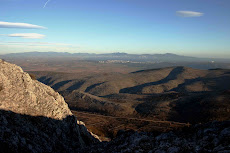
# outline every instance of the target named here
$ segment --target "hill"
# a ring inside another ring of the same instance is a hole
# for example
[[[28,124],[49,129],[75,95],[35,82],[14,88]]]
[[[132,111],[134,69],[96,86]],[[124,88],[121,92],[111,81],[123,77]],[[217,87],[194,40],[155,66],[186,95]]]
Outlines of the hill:
[[[221,120],[230,119],[228,113],[230,105],[229,97],[230,83],[230,70],[219,69],[211,70],[201,70],[184,67],[167,67],[169,68],[154,69],[139,71],[126,74],[114,73],[96,75],[85,77],[80,77],[77,75],[72,74],[37,72],[33,72],[38,78],[38,80],[50,86],[60,93],[64,96],[71,109],[104,114],[115,116],[135,116],[158,120],[165,120],[196,123],[205,122],[212,120]],[[195,120],[194,113],[200,117]]]

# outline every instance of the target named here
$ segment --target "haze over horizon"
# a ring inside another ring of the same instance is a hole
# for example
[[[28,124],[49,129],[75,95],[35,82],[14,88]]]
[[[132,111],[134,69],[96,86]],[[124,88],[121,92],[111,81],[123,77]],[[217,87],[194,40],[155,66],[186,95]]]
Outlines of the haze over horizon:
[[[180,55],[199,57],[207,57],[230,58],[230,19],[230,2],[227,0],[220,1],[216,0],[207,1],[201,0],[188,1],[170,0],[157,1],[145,0],[108,0],[89,0],[81,1],[71,0],[67,1],[59,0],[39,0],[35,1],[23,0],[2,0],[0,7],[1,11],[0,20],[0,54],[39,51],[44,52],[48,51],[78,53],[104,53],[123,52],[131,54],[157,54],[172,53]]]

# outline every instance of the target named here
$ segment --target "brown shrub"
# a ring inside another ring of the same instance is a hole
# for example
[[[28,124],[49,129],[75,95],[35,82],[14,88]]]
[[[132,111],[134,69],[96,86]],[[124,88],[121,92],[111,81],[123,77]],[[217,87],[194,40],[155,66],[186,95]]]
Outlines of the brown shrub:
[[[1,83],[0,86],[0,91],[3,90],[3,87]]]
[[[36,76],[33,74],[29,74],[32,80],[36,80]]]

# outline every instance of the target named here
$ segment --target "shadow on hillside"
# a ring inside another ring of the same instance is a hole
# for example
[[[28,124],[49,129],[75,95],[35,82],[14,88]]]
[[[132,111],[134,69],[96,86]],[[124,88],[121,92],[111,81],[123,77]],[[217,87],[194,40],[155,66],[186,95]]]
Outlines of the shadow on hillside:
[[[173,69],[167,77],[159,81],[147,83],[132,87],[126,88],[120,90],[119,93],[124,93],[137,94],[142,92],[142,89],[148,86],[157,85],[169,82],[171,80],[175,80],[179,74],[180,74],[184,71],[184,67],[177,67]]]
[[[156,68],[152,69],[142,70],[131,72],[131,73],[135,74],[136,73],[149,72],[150,72],[163,69],[164,68]]]
[[[201,82],[204,83],[204,78],[198,77],[199,78],[191,79],[185,79],[184,83],[180,84],[175,88],[171,89],[170,91],[185,92],[186,92],[186,86],[192,85],[193,84],[199,81],[203,81]]]
[[[181,122],[187,123],[187,122],[195,124],[200,123],[207,122],[215,120],[221,121],[230,119],[230,113],[229,115],[230,107],[230,93],[228,89],[224,91],[208,91],[188,93],[175,93],[159,94],[149,95],[146,99],[140,99],[146,102],[139,104],[134,108],[137,112],[143,115],[157,115],[160,119],[164,113],[165,109],[169,109],[165,112],[169,112],[166,120]],[[159,103],[169,101],[168,107],[159,107]]]
[[[220,90],[221,91],[230,89],[230,77],[228,74],[227,76],[223,76],[209,79],[206,79],[206,81],[208,84],[208,88],[212,89],[214,91]]]
[[[185,92],[189,92],[191,91],[187,91],[186,86],[192,85],[199,82],[200,85],[203,86],[203,90],[199,92],[212,91],[222,91],[230,89],[230,76],[220,76],[222,77],[210,78],[204,78],[200,77],[193,79],[185,79],[185,82],[181,84],[180,84],[175,88],[174,88],[169,91]],[[199,87],[198,88],[199,90]]]
[[[79,129],[84,129],[85,127],[77,124],[74,116],[69,116],[62,120],[57,120],[45,117],[40,116],[36,116],[23,115],[15,113],[11,111],[0,110],[0,144],[1,152],[35,152],[77,152],[77,150],[92,143],[93,139],[89,139],[88,135],[82,133],[83,130],[80,131]]]
[[[171,103],[171,107],[173,107],[173,110],[177,112],[179,116],[176,119],[176,121],[188,122],[193,123],[206,122],[215,120],[219,121],[228,120],[230,119],[230,113],[229,115],[230,107],[230,95],[228,91],[218,91],[220,92],[214,91],[210,91],[212,92],[203,92],[191,93],[187,96],[186,97],[182,97],[179,99]],[[173,117],[174,119],[176,118],[172,116],[171,120]]]
[[[45,76],[42,77],[37,80],[47,85],[52,85],[54,81],[50,81],[53,79],[50,77],[48,78]]]
[[[101,85],[102,84],[106,82],[104,82],[100,83],[94,84],[88,87],[87,88],[85,91],[86,92],[88,92],[92,89],[96,87]]]
[[[85,82],[86,81],[80,81],[72,85],[65,90],[70,91],[71,91],[79,89]]]
[[[66,84],[72,81],[73,80],[65,80],[67,81],[62,81],[57,83],[52,86],[53,89],[56,90],[57,90]]]

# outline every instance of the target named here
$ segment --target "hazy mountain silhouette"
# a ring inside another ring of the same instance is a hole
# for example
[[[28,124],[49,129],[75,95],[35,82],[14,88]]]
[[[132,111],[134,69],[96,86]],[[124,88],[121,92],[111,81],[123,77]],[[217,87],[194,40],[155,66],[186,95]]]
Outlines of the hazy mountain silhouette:
[[[73,53],[73,54],[65,52],[26,52],[24,53],[14,53],[2,55],[0,57],[8,59],[9,58],[22,58],[41,57],[48,58],[63,57],[61,58],[70,57],[74,58],[73,57],[82,59],[87,60],[123,60],[127,61],[146,62],[209,62],[213,61],[220,62],[229,62],[229,59],[207,58],[201,58],[186,56],[178,55],[170,53],[162,54],[132,54],[122,53],[116,52],[118,53],[99,54],[81,53]]]

